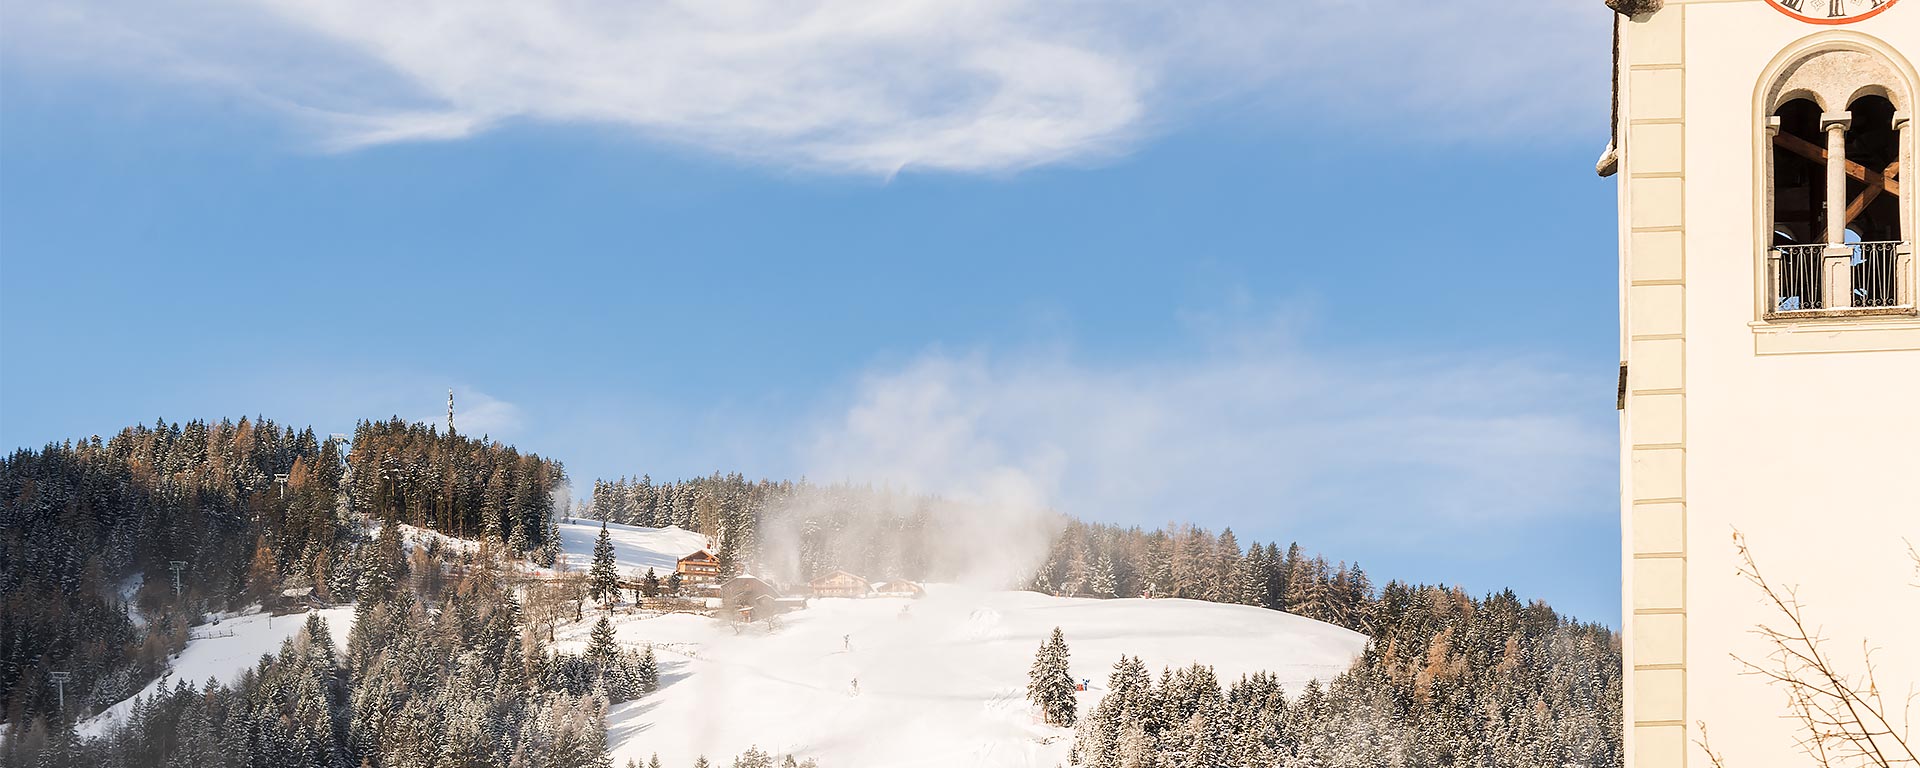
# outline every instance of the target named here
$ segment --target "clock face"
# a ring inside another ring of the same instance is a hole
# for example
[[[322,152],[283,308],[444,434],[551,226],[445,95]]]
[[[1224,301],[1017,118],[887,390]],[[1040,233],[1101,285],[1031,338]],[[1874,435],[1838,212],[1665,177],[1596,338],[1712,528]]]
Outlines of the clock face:
[[[1818,24],[1843,24],[1861,20],[1874,16],[1894,5],[1899,0],[1766,0],[1767,3],[1789,16],[1806,22]]]

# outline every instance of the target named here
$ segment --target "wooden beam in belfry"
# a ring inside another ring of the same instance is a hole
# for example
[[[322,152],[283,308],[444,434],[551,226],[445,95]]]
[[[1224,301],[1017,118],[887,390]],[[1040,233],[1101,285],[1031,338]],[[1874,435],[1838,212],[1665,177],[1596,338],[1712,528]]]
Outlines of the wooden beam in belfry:
[[[1849,203],[1845,213],[1845,222],[1850,223],[1864,212],[1865,208],[1873,202],[1884,189],[1897,196],[1897,191],[1888,190],[1888,184],[1897,189],[1897,179],[1899,172],[1900,163],[1896,162],[1887,167],[1882,174],[1882,181],[1878,183],[1869,182],[1863,191]]]
[[[1785,133],[1775,134],[1773,141],[1775,145],[1779,147],[1818,163],[1825,163],[1827,158],[1826,149],[1796,136]],[[1897,196],[1901,195],[1898,181],[1850,160],[1844,163],[1846,175],[1870,185],[1880,185],[1887,193]],[[1897,163],[1889,168],[1897,174]]]

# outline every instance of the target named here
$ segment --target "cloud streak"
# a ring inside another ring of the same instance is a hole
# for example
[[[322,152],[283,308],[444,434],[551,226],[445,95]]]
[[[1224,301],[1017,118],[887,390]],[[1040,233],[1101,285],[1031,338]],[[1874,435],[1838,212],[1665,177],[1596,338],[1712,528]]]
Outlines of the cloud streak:
[[[906,169],[1000,172],[1115,155],[1202,104],[1225,99],[1264,104],[1284,121],[1448,136],[1550,134],[1604,114],[1605,9],[1590,0],[1534,0],[1498,8],[1417,0],[1305,0],[1283,3],[1244,0],[1031,2],[1026,0],[725,0],[706,2],[427,0],[399,3],[370,0],[76,0],[9,7],[4,42],[13,55],[193,83],[250,97],[313,128],[326,146],[344,149],[402,141],[458,139],[515,120],[614,126],[653,140],[752,161],[864,174],[891,174]]]

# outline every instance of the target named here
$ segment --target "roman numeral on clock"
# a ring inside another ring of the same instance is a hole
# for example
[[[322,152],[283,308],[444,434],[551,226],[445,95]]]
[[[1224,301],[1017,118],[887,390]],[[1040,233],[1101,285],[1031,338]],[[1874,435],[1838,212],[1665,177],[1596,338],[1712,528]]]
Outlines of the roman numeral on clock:
[[[1782,5],[1796,12],[1802,12],[1805,0],[1780,0]]]

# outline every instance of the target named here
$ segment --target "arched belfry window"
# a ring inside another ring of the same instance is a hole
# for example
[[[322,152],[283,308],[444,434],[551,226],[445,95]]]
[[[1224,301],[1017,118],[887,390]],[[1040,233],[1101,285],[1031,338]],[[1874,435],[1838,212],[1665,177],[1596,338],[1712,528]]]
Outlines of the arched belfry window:
[[[1903,161],[1912,162],[1908,82],[1889,61],[1870,51],[1838,48],[1812,51],[1787,64],[1766,93],[1766,203],[1767,211],[1765,315],[1772,319],[1863,314],[1911,313],[1914,307],[1912,231],[1916,191],[1901,186]]]

